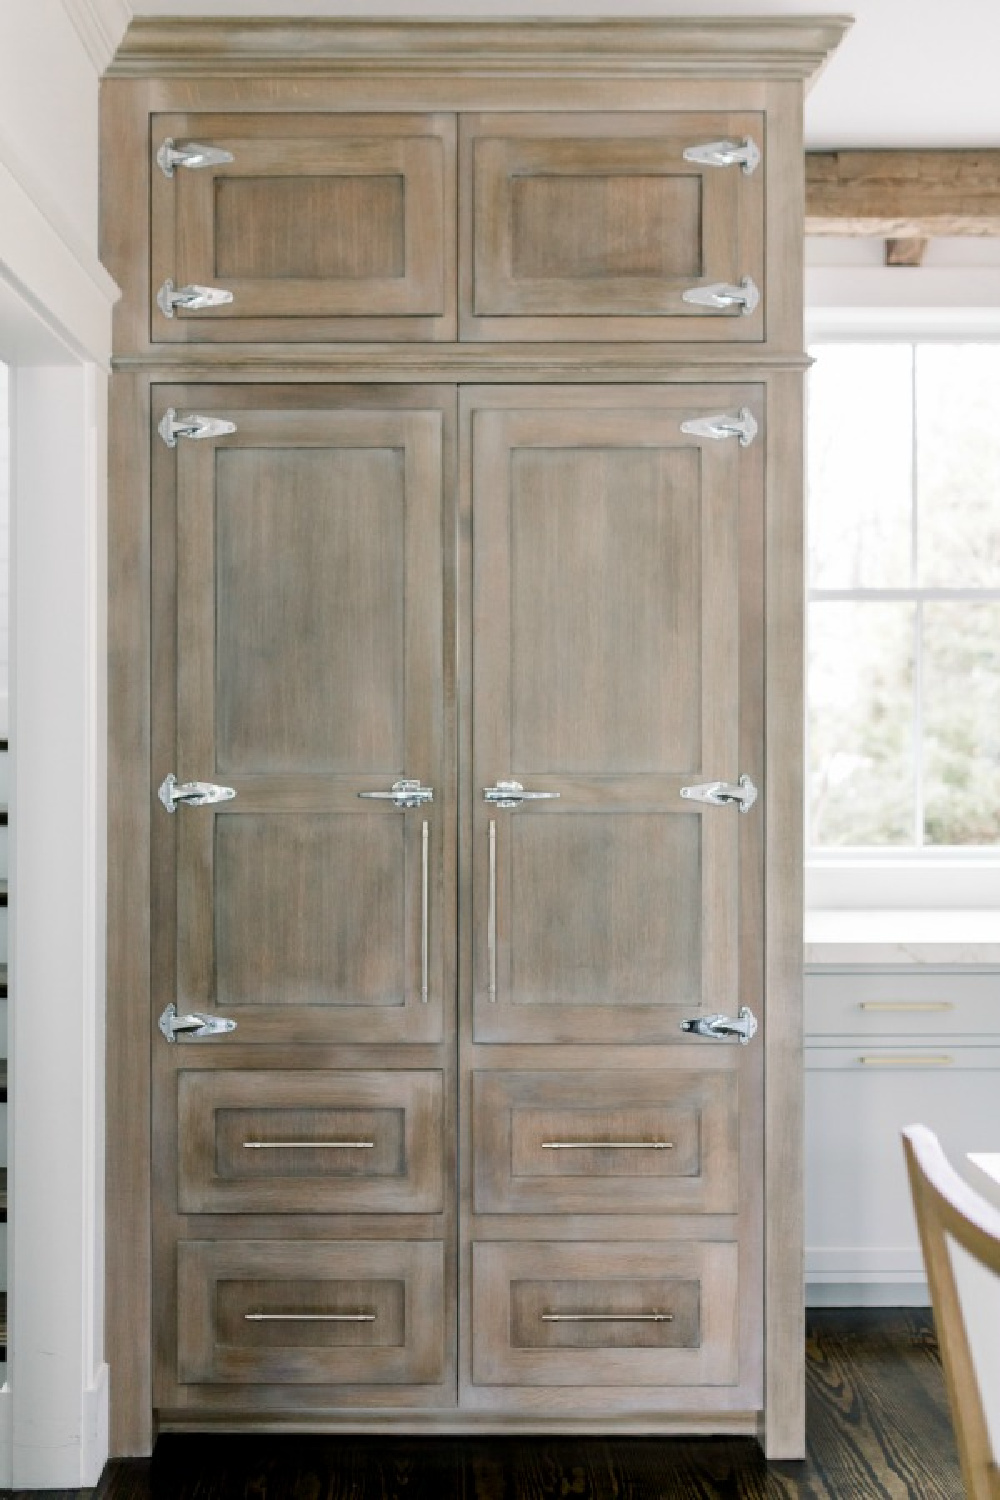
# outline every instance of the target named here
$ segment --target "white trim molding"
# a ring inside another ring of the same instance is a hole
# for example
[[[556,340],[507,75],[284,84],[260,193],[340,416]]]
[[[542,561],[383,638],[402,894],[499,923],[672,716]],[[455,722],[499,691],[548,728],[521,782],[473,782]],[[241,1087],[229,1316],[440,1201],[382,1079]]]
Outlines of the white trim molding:
[[[132,18],[132,10],[128,0],[62,0],[64,10],[100,75],[107,69]]]
[[[106,369],[110,367],[111,345],[110,311],[120,294],[117,285],[94,254],[79,240],[44,187],[25,166],[11,142],[0,134],[0,280],[13,288],[76,357],[92,361]]]

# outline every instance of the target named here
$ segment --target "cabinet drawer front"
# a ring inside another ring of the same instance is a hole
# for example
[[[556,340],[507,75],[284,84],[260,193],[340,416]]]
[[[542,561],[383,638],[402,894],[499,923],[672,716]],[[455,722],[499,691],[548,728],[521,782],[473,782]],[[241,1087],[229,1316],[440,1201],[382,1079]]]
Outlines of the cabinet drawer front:
[[[722,139],[763,143],[763,117],[758,114],[569,114],[463,116],[463,181],[471,186],[472,208],[465,210],[473,264],[463,331],[483,338],[628,338],[762,340],[764,308],[745,314],[739,305],[709,308],[686,301],[683,294],[716,283],[739,284],[747,275],[763,286],[763,167],[746,174],[738,164],[718,167],[684,159],[684,150]]]
[[[181,1383],[310,1384],[432,1384],[443,1379],[444,1278],[442,1245],[433,1242],[188,1241],[178,1244],[178,1378]]]
[[[855,974],[808,974],[805,983],[805,1030],[807,1036],[880,1036],[904,1038],[952,1037],[994,1034],[1000,1024],[1000,975],[990,973],[957,975],[948,973],[874,972]]]
[[[177,1203],[181,1212],[309,1213],[314,1212],[440,1212],[443,1207],[443,1078],[438,1071],[353,1071],[349,1072],[189,1071],[178,1075],[179,1162]]]
[[[630,1073],[477,1072],[473,1080],[474,1176],[475,1211],[528,1213],[735,1212],[738,1205],[738,1076],[731,1067]]]
[[[473,1379],[476,1384],[550,1386],[732,1385],[737,1381],[738,1248],[732,1242],[629,1244],[503,1242],[473,1245]]]
[[[454,119],[450,116],[244,115],[157,115],[152,120],[154,148],[164,139],[220,147],[233,161],[196,168],[177,167],[170,179],[155,167],[152,176],[152,297],[169,277],[175,286],[208,285],[233,293],[229,304],[165,315],[154,299],[150,310],[153,342],[270,339],[312,341],[337,337],[433,338],[454,334],[454,259],[446,223],[454,220]]]

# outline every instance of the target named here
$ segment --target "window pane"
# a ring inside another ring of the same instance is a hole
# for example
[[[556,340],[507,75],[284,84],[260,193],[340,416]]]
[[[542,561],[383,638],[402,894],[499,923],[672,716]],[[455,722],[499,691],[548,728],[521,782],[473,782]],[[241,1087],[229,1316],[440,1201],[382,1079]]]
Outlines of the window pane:
[[[810,606],[809,651],[810,748],[809,793],[810,842],[814,846],[874,845],[912,845],[914,841],[915,797],[913,746],[913,678],[914,605],[823,601]]]
[[[917,445],[919,582],[925,586],[1000,586],[1000,347],[993,345],[926,345],[918,347],[916,362]]]
[[[814,588],[838,588],[908,586],[912,580],[912,346],[824,344],[810,350],[816,361],[809,375],[808,466],[810,581]]]
[[[1000,845],[1000,603],[957,603],[931,603],[924,606],[923,635],[924,765],[925,836],[927,843],[941,845]]]

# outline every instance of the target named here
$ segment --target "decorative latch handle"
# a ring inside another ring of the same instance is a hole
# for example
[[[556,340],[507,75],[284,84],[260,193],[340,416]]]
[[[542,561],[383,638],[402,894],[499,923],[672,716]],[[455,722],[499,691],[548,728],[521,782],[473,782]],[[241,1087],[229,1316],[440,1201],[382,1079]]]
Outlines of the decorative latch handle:
[[[232,1032],[237,1029],[237,1023],[229,1018],[203,1013],[178,1014],[175,1006],[171,1001],[158,1019],[158,1028],[169,1043],[176,1043],[178,1037],[195,1038]]]
[[[359,798],[374,800],[390,800],[400,809],[412,808],[433,802],[434,796],[433,788],[423,787],[418,779],[401,779],[396,781],[389,791],[365,791],[358,793]]]
[[[560,793],[551,791],[526,791],[517,780],[500,780],[494,786],[483,789],[484,800],[488,803],[503,808],[517,808],[524,800],[554,800],[560,798]]]
[[[743,315],[749,315],[754,311],[760,300],[759,290],[751,277],[746,275],[738,285],[719,283],[688,289],[682,293],[682,300],[686,303],[720,309],[738,306]]]
[[[740,165],[744,175],[751,175],[761,161],[760,149],[751,137],[747,136],[741,141],[724,140],[705,143],[686,148],[683,152],[683,159],[697,164],[718,167]]]
[[[156,161],[167,178],[172,178],[176,167],[181,166],[194,169],[226,164],[234,162],[233,154],[224,149],[191,142],[177,146],[172,138],[167,137],[156,153]]]
[[[757,800],[758,790],[749,776],[745,774],[740,776],[736,785],[722,781],[716,781],[680,787],[680,796],[685,799],[697,801],[715,806],[738,805],[740,812],[746,814]]]
[[[178,802],[193,806],[199,806],[224,802],[234,799],[237,794],[234,788],[217,784],[198,781],[179,784],[173,773],[169,773],[158,789],[158,798],[169,813],[175,813]]]
[[[751,411],[743,406],[736,415],[722,414],[699,418],[692,418],[681,423],[681,431],[685,434],[719,440],[723,440],[733,436],[738,437],[740,447],[747,447],[752,443],[758,431],[758,425]]]
[[[165,444],[171,448],[175,448],[179,438],[188,438],[196,440],[227,435],[237,432],[237,427],[234,422],[222,418],[206,417],[199,414],[178,415],[173,407],[169,407],[158,425],[158,431]]]
[[[734,1020],[722,1014],[686,1019],[680,1023],[680,1030],[718,1040],[722,1040],[732,1036],[738,1036],[741,1045],[747,1045],[757,1030],[757,1020],[748,1006],[742,1006],[738,1018]]]
[[[196,310],[230,304],[234,301],[233,293],[226,289],[193,284],[180,288],[175,288],[173,281],[168,278],[159,289],[156,296],[157,304],[166,318],[172,319],[177,308],[188,310]]]

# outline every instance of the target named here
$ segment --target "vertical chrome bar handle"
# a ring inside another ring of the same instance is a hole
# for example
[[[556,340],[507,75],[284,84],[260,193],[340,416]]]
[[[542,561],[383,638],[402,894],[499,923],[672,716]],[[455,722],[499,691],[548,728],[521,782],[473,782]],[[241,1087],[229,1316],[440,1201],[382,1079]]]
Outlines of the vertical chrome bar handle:
[[[425,820],[422,825],[421,840],[421,1000],[425,1005],[428,1001],[429,983],[429,823]]]
[[[497,996],[497,901],[496,824],[495,820],[490,820],[488,828],[489,856],[489,878],[487,936],[489,980],[489,1001],[495,1004]]]

